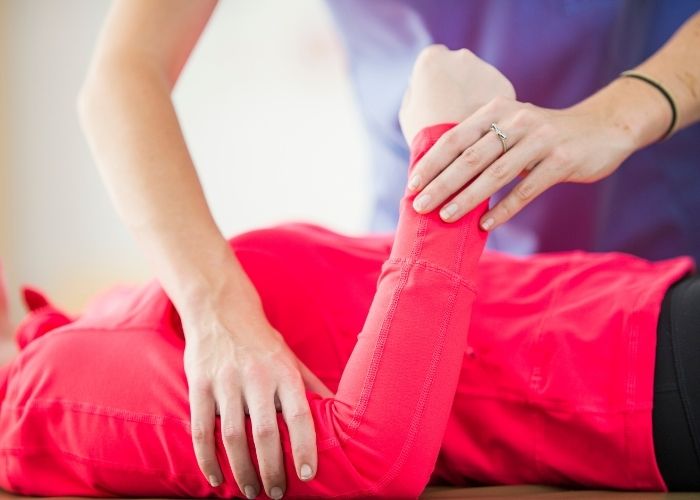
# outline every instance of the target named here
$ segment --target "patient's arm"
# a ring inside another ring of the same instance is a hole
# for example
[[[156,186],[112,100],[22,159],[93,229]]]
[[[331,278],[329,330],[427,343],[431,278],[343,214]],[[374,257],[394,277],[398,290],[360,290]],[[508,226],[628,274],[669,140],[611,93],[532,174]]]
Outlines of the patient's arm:
[[[420,215],[410,208],[411,196],[407,193],[401,201],[400,218],[390,258],[385,263],[366,322],[345,370],[335,399],[313,401],[315,417],[321,447],[317,483],[332,475],[333,464],[352,463],[342,474],[347,478],[342,493],[361,495],[417,496],[427,483],[439,450],[465,352],[471,309],[475,294],[473,276],[487,236],[478,227],[478,221],[488,204],[483,203],[456,226],[449,226],[436,214]],[[413,162],[422,155],[449,126],[437,126],[426,129],[417,136],[413,149]]]
[[[307,484],[294,482],[289,485],[289,493],[303,495],[324,492],[338,495],[411,497],[419,495],[427,483],[439,451],[467,345],[467,334],[475,293],[473,277],[487,237],[477,224],[488,206],[488,199],[452,226],[442,221],[437,213],[422,215],[412,209],[413,194],[407,189],[400,203],[400,216],[390,257],[384,264],[376,292],[365,323],[345,369],[335,398],[311,400],[319,445],[319,470],[315,480]],[[451,125],[427,126],[437,122],[457,120],[477,108],[482,100],[513,91],[504,75],[496,75],[490,93],[470,94],[468,84],[472,71],[481,71],[475,56],[461,52],[448,52],[444,66],[418,64],[414,71],[412,87],[401,117],[404,130],[422,130],[412,141],[410,169]],[[445,110],[444,116],[439,113],[426,113],[422,103],[429,103],[432,109]],[[451,84],[445,85],[443,79],[449,79]]]

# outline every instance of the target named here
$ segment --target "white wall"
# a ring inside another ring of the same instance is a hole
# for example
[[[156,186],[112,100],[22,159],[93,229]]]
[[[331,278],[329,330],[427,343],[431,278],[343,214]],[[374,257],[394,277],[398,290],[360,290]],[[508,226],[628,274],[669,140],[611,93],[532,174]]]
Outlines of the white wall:
[[[221,0],[174,93],[177,109],[215,217],[225,234],[291,219],[314,221],[342,231],[362,232],[368,216],[366,152],[361,127],[344,67],[343,53],[321,0]],[[6,264],[11,290],[28,281],[46,289],[59,304],[77,313],[90,295],[116,282],[140,281],[150,276],[145,261],[112,209],[81,134],[75,110],[75,98],[82,81],[95,38],[108,7],[107,0],[0,0],[0,42],[3,48],[0,72],[0,256]],[[16,297],[11,310],[16,321],[22,314]]]

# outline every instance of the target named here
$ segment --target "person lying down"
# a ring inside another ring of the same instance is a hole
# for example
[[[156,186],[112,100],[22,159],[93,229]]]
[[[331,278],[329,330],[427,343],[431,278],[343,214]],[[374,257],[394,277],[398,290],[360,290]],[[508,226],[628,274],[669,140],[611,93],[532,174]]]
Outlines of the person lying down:
[[[350,237],[310,224],[295,223],[247,232],[230,239],[230,245],[260,294],[267,317],[297,356],[333,392],[329,396],[307,391],[317,435],[318,471],[310,482],[297,479],[285,421],[277,415],[287,474],[286,497],[417,497],[428,484],[485,485],[530,483],[582,487],[645,490],[697,487],[697,463],[678,457],[678,449],[692,449],[692,436],[673,423],[685,418],[674,384],[669,338],[688,344],[688,320],[698,321],[699,282],[691,258],[681,257],[655,263],[620,253],[565,252],[522,258],[483,251],[487,236],[478,226],[488,200],[453,224],[444,222],[435,211],[422,216],[412,209],[409,189],[401,201],[399,225],[393,236]],[[28,313],[14,333],[20,351],[0,369],[0,488],[20,494],[62,496],[244,497],[226,466],[223,485],[213,488],[199,471],[190,436],[188,390],[182,361],[185,344],[179,315],[157,281],[142,286],[116,288],[95,298],[79,317],[71,318],[35,289],[24,290]],[[411,168],[460,117],[433,117],[417,122],[411,144]],[[465,55],[445,52],[456,78],[470,78],[459,65]],[[227,461],[217,423],[217,455]],[[439,99],[464,99],[441,88]],[[249,420],[246,433],[253,460],[255,456]],[[407,111],[401,123],[412,120]]]

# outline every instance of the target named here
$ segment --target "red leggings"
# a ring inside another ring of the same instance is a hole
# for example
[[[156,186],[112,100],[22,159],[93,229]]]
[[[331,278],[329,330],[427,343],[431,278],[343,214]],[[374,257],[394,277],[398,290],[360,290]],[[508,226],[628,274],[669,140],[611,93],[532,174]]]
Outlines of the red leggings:
[[[443,223],[436,214],[417,215],[405,195],[393,246],[391,237],[352,238],[308,225],[292,225],[247,233],[231,240],[231,246],[261,295],[267,317],[282,334],[296,355],[336,393],[329,400],[308,392],[318,439],[319,460],[316,478],[306,484],[296,478],[286,425],[279,419],[288,482],[285,496],[417,496],[431,479],[452,484],[499,484],[532,483],[630,489],[665,489],[654,458],[651,419],[657,320],[661,301],[669,286],[693,266],[689,258],[653,263],[622,254],[553,253],[524,259],[484,253],[474,275],[487,236],[476,225],[486,206],[485,202],[455,225]],[[184,340],[177,312],[155,281],[146,287],[113,290],[93,302],[74,322],[36,295],[26,294],[32,312],[17,331],[22,353],[0,372],[0,487],[14,492],[37,495],[233,497],[241,494],[226,466],[224,485],[213,489],[199,471],[191,444],[187,383],[182,364]],[[413,161],[427,150],[447,126],[424,129],[413,146]],[[220,463],[227,463],[217,422],[217,450]]]

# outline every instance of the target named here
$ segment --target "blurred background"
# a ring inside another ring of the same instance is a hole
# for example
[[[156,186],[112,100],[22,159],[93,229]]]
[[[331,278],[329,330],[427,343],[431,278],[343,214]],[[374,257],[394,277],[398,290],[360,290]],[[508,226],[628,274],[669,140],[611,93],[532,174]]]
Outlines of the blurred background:
[[[343,232],[363,233],[369,214],[367,150],[345,67],[342,49],[322,0],[222,0],[173,92],[177,110],[213,213],[224,234],[231,235],[247,229],[290,220],[313,221]],[[33,283],[49,293],[58,305],[76,314],[93,294],[114,284],[143,282],[151,276],[145,259],[113,210],[79,127],[75,103],[101,23],[109,7],[109,0],[0,0],[0,256],[8,276],[13,320],[18,321],[23,313],[17,292],[20,284]]]

